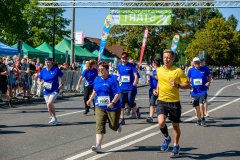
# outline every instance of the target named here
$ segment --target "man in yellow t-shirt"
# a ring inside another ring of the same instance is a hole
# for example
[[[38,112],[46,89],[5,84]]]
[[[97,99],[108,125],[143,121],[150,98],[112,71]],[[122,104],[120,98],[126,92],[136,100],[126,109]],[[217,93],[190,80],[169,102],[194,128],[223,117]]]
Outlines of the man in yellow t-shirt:
[[[174,57],[174,53],[170,50],[165,50],[163,54],[163,63],[165,64],[157,69],[158,87],[154,94],[159,96],[158,97],[157,111],[158,117],[158,121],[159,127],[165,138],[165,139],[161,147],[161,150],[168,150],[170,142],[171,142],[171,138],[168,133],[168,129],[166,123],[166,118],[169,117],[169,119],[172,123],[173,127],[174,146],[170,157],[174,157],[178,155],[180,150],[179,144],[180,135],[181,133],[179,123],[182,121],[180,120],[181,114],[181,107],[179,95],[179,88],[184,89],[188,89],[190,85],[186,76],[182,69],[173,66]]]

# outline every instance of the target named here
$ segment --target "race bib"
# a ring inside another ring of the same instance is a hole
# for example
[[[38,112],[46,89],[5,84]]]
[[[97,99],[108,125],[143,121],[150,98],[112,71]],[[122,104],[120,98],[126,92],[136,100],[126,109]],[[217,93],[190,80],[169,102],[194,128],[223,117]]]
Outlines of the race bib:
[[[194,81],[194,85],[202,85],[202,79],[194,79],[193,83]]]
[[[99,96],[97,97],[98,103],[98,105],[101,106],[105,106],[109,104],[110,102],[110,97],[108,96]]]
[[[44,85],[42,85],[46,88],[45,89],[51,90],[52,88],[52,83],[44,82]]]
[[[130,76],[121,76],[121,82],[130,82]]]

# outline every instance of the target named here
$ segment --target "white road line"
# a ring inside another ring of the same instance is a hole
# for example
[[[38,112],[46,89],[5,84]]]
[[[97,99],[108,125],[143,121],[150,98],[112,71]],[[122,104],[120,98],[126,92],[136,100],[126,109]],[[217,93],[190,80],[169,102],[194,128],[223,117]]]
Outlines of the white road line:
[[[64,114],[58,115],[55,117],[60,117],[70,115],[72,114],[84,112],[84,110],[79,111],[73,112],[72,112]]]
[[[158,124],[151,126],[137,132],[133,133],[121,138],[114,141],[108,143],[102,146],[102,148],[105,148],[112,145],[116,143],[118,143],[132,137],[142,133],[146,131],[150,130],[158,126]],[[88,151],[83,152],[71,157],[70,157],[65,160],[74,160],[80,158],[89,154],[93,152],[90,150],[86,150]],[[222,90],[230,86],[240,83],[240,82],[232,84],[231,84],[224,87],[219,90],[209,101],[213,101],[216,97],[217,96],[219,95]],[[195,110],[194,109],[190,109],[190,110],[183,113],[182,116],[191,112]],[[210,111],[209,112],[210,114]]]
[[[147,139],[151,137],[159,134],[159,131],[157,131],[150,134],[147,134],[147,135],[137,139],[128,143],[126,143],[124,144],[109,150],[105,153],[90,157],[91,158],[85,159],[88,160],[95,160],[102,157],[106,156],[112,153],[127,147],[139,142]],[[238,99],[236,99],[230,102],[224,104],[209,111],[209,113],[215,111],[224,107],[235,102],[239,101],[240,99],[239,97]],[[197,118],[198,117],[194,116],[192,117],[187,119],[182,122],[187,122]],[[172,127],[173,126],[169,126],[168,129],[171,129]]]

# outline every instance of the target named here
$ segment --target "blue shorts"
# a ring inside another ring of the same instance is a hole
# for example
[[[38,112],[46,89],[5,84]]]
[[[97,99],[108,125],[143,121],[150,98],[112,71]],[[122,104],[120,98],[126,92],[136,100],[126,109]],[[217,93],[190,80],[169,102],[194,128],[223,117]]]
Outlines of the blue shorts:
[[[135,103],[136,91],[132,90],[122,90],[121,93],[120,99],[121,107],[124,108],[125,108],[125,104],[128,103],[128,105],[130,108],[134,108],[136,105]]]
[[[149,100],[150,106],[156,106],[156,101],[158,97],[159,96],[155,96],[153,93],[153,91],[151,88],[149,91]]]
[[[192,101],[193,107],[196,107],[200,105],[198,104],[204,104],[205,103],[207,98],[207,94],[205,94],[198,96],[194,96],[192,97]]]

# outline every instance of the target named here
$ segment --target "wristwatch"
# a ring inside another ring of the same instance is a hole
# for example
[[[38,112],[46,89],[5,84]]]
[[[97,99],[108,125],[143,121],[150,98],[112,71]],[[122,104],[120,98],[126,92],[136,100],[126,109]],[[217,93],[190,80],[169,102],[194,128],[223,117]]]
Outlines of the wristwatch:
[[[112,102],[110,102],[113,104],[114,107],[116,103]]]

